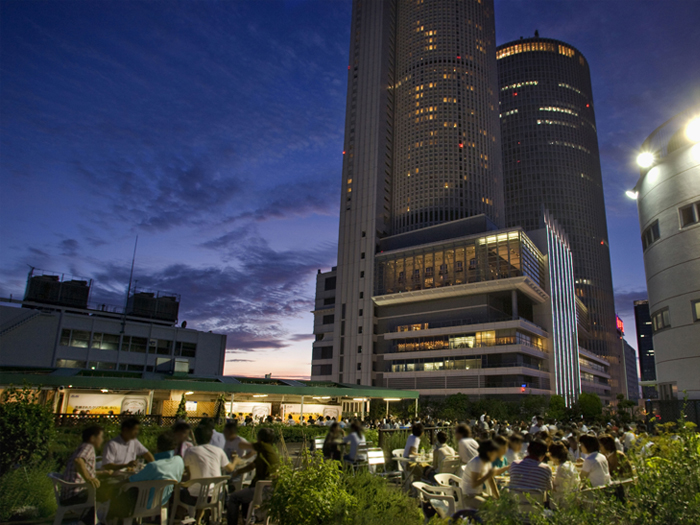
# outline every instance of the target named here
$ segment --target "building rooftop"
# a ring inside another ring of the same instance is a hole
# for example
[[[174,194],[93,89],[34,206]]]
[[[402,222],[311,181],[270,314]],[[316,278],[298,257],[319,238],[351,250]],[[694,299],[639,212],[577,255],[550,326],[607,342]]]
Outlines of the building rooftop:
[[[275,378],[258,378],[238,376],[181,377],[156,373],[140,373],[109,370],[89,370],[62,368],[30,368],[0,367],[0,387],[27,384],[32,386],[53,387],[64,387],[76,389],[143,390],[182,390],[198,392],[256,394],[303,396],[322,396],[381,399],[388,398],[417,399],[419,395],[418,391],[397,390],[375,387],[322,381]]]

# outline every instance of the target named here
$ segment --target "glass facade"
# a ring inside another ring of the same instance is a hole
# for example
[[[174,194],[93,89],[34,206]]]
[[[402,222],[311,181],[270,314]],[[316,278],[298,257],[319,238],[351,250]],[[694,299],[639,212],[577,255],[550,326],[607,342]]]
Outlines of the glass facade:
[[[408,372],[423,371],[427,372],[447,370],[459,370],[482,369],[514,367],[523,367],[538,370],[547,371],[547,361],[526,355],[513,353],[479,356],[453,356],[418,358],[397,360],[385,363],[385,372]]]
[[[543,288],[544,263],[542,255],[524,233],[517,230],[476,238],[470,238],[448,243],[392,253],[377,255],[376,263],[375,295],[380,295],[516,277],[526,275]]]
[[[489,347],[520,344],[545,351],[544,340],[538,336],[531,335],[512,329],[504,329],[452,335],[425,337],[413,337],[393,341],[392,352],[407,352],[452,349]]]

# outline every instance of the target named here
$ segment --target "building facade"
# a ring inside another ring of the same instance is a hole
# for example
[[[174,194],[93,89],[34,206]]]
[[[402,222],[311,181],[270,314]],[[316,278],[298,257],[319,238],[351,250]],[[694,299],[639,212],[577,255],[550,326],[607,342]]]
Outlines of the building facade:
[[[339,382],[372,385],[372,349],[374,345],[374,255],[382,238],[483,213],[497,224],[503,224],[502,183],[498,113],[493,0],[468,2],[388,0],[358,1],[353,2],[340,216],[336,296],[332,341],[333,364],[329,378]]]
[[[691,399],[700,399],[700,277],[700,161],[700,106],[676,116],[655,130],[642,145],[639,162],[644,165],[635,188],[636,192],[648,294],[648,305],[652,324],[657,383],[661,400],[681,398],[686,394]]]
[[[177,375],[215,376],[223,374],[226,348],[226,336],[177,326],[177,310],[180,304],[173,306],[173,297],[169,295],[167,301],[153,301],[155,294],[133,294],[125,311],[104,305],[94,306],[88,304],[89,287],[86,281],[61,282],[56,278],[46,279],[46,275],[30,277],[24,301],[4,299],[0,309],[0,367],[34,367],[106,370],[143,373],[156,372]]]
[[[588,63],[581,53],[567,43],[535,36],[499,46],[497,50],[505,196],[505,220],[508,227],[519,225],[528,230],[537,228],[544,208],[548,210],[567,233],[573,257],[576,293],[587,307],[590,323],[588,349],[610,361],[613,390],[622,392],[622,356],[615,332],[615,311],[604,200],[592,89]]]
[[[637,346],[639,361],[640,377],[642,382],[649,382],[654,384],[642,385],[642,394],[645,399],[655,399],[659,396],[656,386],[656,372],[653,339],[653,332],[648,300],[636,300],[634,304],[635,323],[637,338]]]

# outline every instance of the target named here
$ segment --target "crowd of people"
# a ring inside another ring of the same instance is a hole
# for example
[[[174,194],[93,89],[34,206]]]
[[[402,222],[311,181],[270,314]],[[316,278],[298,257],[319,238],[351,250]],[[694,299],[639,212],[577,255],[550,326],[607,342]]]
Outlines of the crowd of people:
[[[72,484],[90,484],[95,489],[100,518],[105,520],[126,518],[132,514],[136,502],[137,492],[124,486],[129,482],[164,480],[172,480],[178,482],[230,475],[230,493],[227,500],[227,520],[230,525],[239,525],[239,514],[245,516],[248,506],[253,499],[256,483],[261,480],[269,480],[279,465],[279,455],[273,444],[275,437],[273,429],[263,427],[258,430],[256,442],[251,443],[239,435],[237,421],[226,423],[223,433],[216,431],[213,419],[204,419],[193,429],[187,422],[179,421],[172,428],[165,430],[157,437],[157,454],[152,454],[138,439],[140,424],[137,418],[128,418],[122,421],[119,435],[103,444],[105,430],[98,425],[90,425],[82,431],[82,442],[68,460],[62,479]],[[87,489],[78,485],[66,485],[61,492],[61,504],[68,506],[87,502],[89,494]],[[188,505],[195,505],[200,494],[201,486],[194,484],[180,490],[179,500]],[[255,473],[249,486],[235,491],[236,482],[249,473]],[[168,486],[163,493],[162,505],[168,505],[174,489]],[[82,517],[82,521],[89,524],[94,521],[94,513],[91,509]],[[102,461],[98,463],[97,451],[102,448]]]
[[[429,465],[420,461],[420,441],[425,429],[422,422],[413,423],[402,457],[417,459],[408,465],[414,480],[434,482],[434,475],[447,472],[443,469],[446,459],[458,457],[461,465],[455,472],[461,479],[460,488],[465,499],[463,504],[469,509],[479,509],[488,498],[499,498],[502,488],[517,492],[549,494],[549,506],[555,507],[574,491],[607,486],[616,481],[628,480],[634,478],[634,470],[626,454],[634,448],[639,436],[635,432],[646,438],[646,425],[617,427],[612,424],[588,427],[582,422],[565,424],[545,423],[544,417],[535,417],[529,424],[523,421],[512,425],[507,422],[492,421],[486,414],[477,420],[457,425],[455,432],[456,450],[447,444],[448,437],[446,431],[438,431],[433,449],[433,462]],[[637,451],[643,455],[648,452],[652,442],[644,438],[645,445]],[[624,492],[618,484],[614,492],[619,498],[624,499]]]
[[[556,506],[570,493],[588,487],[604,487],[612,481],[633,478],[634,472],[626,454],[646,431],[644,424],[619,428],[612,425],[587,427],[583,422],[560,424],[538,417],[512,424],[506,421],[495,421],[485,414],[479,418],[465,423],[432,420],[405,422],[393,419],[360,421],[327,417],[294,423],[328,426],[323,443],[318,445],[326,459],[357,465],[363,461],[366,447],[365,428],[390,430],[409,428],[410,432],[403,450],[404,470],[415,481],[421,480],[435,483],[435,474],[456,473],[461,479],[460,487],[467,507],[477,509],[489,498],[499,498],[502,488],[524,492],[549,492],[551,504]],[[123,490],[125,483],[154,480],[173,480],[177,482],[229,475],[231,480],[227,500],[228,525],[237,525],[253,498],[257,481],[271,479],[280,461],[274,442],[275,434],[269,426],[259,427],[256,442],[251,443],[239,435],[239,427],[254,423],[246,419],[230,418],[220,433],[215,428],[214,420],[205,418],[194,428],[184,421],[179,421],[158,436],[156,452],[152,453],[138,440],[140,421],[133,417],[122,420],[120,434],[103,444],[105,431],[98,425],[89,426],[83,431],[81,444],[69,459],[63,478],[66,482],[91,484],[96,490],[96,499],[105,519],[126,517],[133,511],[136,494],[133,490]],[[86,489],[66,486],[61,495],[62,504],[69,505],[85,502],[89,496]],[[195,484],[181,490],[177,497],[185,504],[195,505],[201,488]],[[432,428],[434,443],[429,451],[421,444],[427,424]],[[242,488],[242,477],[255,472],[249,487]],[[171,487],[163,493],[163,505],[167,505],[173,493]],[[652,443],[646,438],[640,453],[645,454]],[[102,448],[101,462],[96,454]]]

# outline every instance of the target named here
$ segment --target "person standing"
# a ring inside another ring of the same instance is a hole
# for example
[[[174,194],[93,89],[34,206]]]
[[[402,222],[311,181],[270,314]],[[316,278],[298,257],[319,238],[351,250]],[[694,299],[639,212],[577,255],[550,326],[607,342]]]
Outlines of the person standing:
[[[122,422],[120,435],[107,442],[103,451],[103,469],[108,470],[118,470],[124,468],[136,466],[137,458],[141,457],[148,463],[154,461],[154,457],[148,449],[137,440],[141,424],[137,418],[127,418]]]

